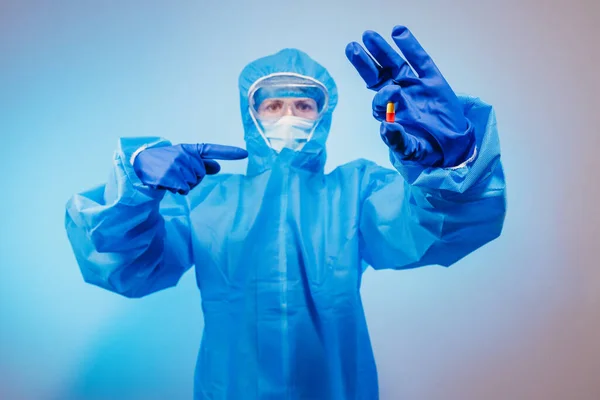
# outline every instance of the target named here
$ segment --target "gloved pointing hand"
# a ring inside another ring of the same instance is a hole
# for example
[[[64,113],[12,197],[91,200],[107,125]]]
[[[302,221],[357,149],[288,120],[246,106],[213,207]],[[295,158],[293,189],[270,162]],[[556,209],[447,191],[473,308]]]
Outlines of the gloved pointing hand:
[[[222,160],[239,160],[247,158],[248,154],[246,150],[236,147],[214,144],[181,144],[171,146],[148,148],[140,152],[135,159],[133,166],[135,173],[146,186],[156,189],[169,191],[173,193],[186,194],[201,182],[205,175],[210,175],[218,173],[221,167],[215,159]]]
[[[373,101],[373,116],[382,123],[380,133],[383,140],[400,159],[414,161],[428,167],[449,167],[456,166],[467,160],[474,153],[475,137],[472,126],[465,116],[461,103],[432,60],[409,30],[403,26],[396,26],[392,33],[393,40],[407,60],[403,59],[377,32],[367,31],[363,33],[363,41],[371,56],[355,41],[346,46],[346,56],[366,83],[368,88],[377,92]],[[385,123],[386,107],[388,102],[395,102],[396,117],[394,123]]]

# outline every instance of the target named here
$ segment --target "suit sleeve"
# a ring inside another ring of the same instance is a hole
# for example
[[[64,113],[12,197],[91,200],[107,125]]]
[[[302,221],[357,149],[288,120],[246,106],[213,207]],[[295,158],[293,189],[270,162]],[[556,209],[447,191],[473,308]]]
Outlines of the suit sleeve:
[[[189,206],[185,197],[145,187],[136,175],[130,161],[136,150],[144,146],[163,146],[171,144],[164,139],[152,137],[122,138],[112,160],[113,164],[107,182],[76,194],[69,199],[66,205],[65,226],[67,235],[84,281],[127,297],[136,298],[176,285],[182,276],[193,265],[189,211]]]
[[[460,96],[466,116],[474,126],[477,144],[474,155],[468,162],[454,168],[426,168],[414,163],[400,161],[390,152],[390,159],[395,169],[388,169],[372,164],[366,168],[362,183],[363,193],[359,227],[362,259],[376,269],[406,269],[429,265],[449,266],[498,237],[501,233],[505,219],[506,201],[505,179],[500,158],[500,147],[494,109],[475,97]]]

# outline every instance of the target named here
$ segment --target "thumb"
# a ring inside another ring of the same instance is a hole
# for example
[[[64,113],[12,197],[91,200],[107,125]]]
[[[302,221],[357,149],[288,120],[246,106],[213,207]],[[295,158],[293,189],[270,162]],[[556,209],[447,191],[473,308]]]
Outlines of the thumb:
[[[408,144],[410,144],[410,140],[404,128],[400,124],[396,123],[390,123],[383,121],[380,126],[380,134],[382,139],[387,146],[393,151],[400,154],[403,154]]]
[[[397,154],[401,159],[406,160],[417,161],[432,165],[436,163],[438,157],[431,143],[423,138],[408,134],[401,124],[395,123],[382,122],[380,129],[380,133],[383,140],[393,152]]]
[[[216,174],[220,172],[221,168],[220,164],[216,161],[211,159],[203,159],[202,161],[204,165],[205,169],[207,175],[212,175]]]

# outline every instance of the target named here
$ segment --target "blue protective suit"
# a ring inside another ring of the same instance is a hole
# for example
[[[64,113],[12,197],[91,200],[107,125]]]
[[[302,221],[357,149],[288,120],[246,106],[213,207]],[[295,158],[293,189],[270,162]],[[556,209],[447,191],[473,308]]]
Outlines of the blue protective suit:
[[[187,197],[142,186],[129,161],[131,154],[142,145],[157,146],[171,144],[158,136],[122,138],[113,159],[112,172],[107,182],[71,197],[66,208],[66,230],[85,281],[128,297],[140,297],[176,285],[183,274],[194,265],[202,300],[205,324],[196,370],[195,391],[196,399],[378,399],[377,373],[360,296],[361,276],[367,264],[376,269],[405,269],[434,264],[449,266],[501,234],[505,213],[505,186],[493,108],[474,97],[460,97],[464,111],[476,130],[478,155],[472,163],[457,169],[428,168],[401,164],[393,157],[389,169],[360,158],[324,174],[325,144],[337,98],[336,85],[326,70],[299,50],[288,49],[253,62],[243,70],[239,82],[241,108],[249,157],[247,175],[220,174],[207,176]],[[256,79],[280,71],[293,72],[315,78],[324,84],[330,93],[328,108],[312,139],[299,153],[285,149],[277,156],[258,133],[248,111],[247,90]]]

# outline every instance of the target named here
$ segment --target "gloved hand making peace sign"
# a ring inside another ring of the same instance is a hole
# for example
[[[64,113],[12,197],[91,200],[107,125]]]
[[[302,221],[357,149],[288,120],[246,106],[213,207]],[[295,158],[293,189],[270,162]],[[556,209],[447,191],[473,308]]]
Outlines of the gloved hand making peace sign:
[[[346,46],[346,55],[371,90],[377,91],[373,101],[373,116],[382,123],[380,132],[383,140],[401,160],[415,161],[426,167],[452,167],[461,164],[473,154],[475,138],[472,126],[464,115],[461,103],[432,60],[408,29],[403,26],[396,26],[392,33],[393,40],[404,55],[404,60],[377,32],[367,31],[363,34],[363,41],[371,56],[355,41]],[[386,108],[388,102],[395,103],[395,123],[385,122]]]

